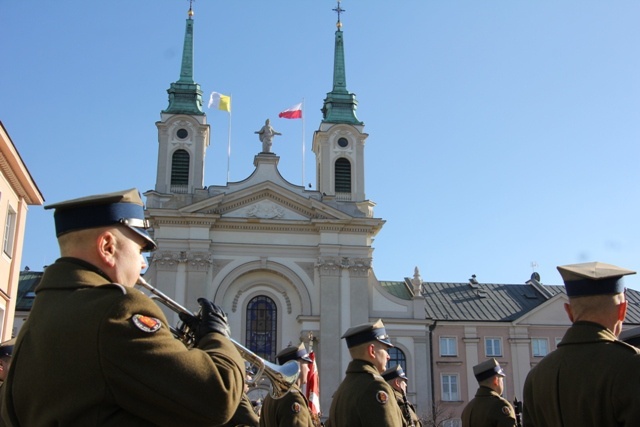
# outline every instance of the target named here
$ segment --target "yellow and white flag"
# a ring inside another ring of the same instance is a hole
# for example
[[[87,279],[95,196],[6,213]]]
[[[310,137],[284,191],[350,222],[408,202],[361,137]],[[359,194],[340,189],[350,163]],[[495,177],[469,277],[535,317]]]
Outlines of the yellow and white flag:
[[[209,99],[208,108],[216,108],[224,111],[231,112],[231,97],[217,92],[212,92]]]

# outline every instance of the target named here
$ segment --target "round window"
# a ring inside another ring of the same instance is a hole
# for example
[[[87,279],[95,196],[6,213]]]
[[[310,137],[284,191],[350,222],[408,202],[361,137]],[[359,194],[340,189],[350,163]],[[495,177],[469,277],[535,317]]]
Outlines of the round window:
[[[338,145],[343,148],[347,147],[348,145],[348,140],[345,138],[342,137],[338,139]]]
[[[183,128],[182,128],[178,130],[176,134],[178,138],[183,139],[187,138],[189,134],[187,130]]]

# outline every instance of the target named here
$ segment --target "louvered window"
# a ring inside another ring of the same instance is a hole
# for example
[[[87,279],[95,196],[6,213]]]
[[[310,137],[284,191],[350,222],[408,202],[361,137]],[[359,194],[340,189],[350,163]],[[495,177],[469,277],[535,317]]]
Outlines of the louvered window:
[[[180,149],[175,151],[172,157],[171,185],[188,185],[189,175],[189,165],[190,159],[189,154],[186,150]]]
[[[335,189],[336,193],[351,193],[351,165],[348,159],[342,158],[338,158],[335,163]]]

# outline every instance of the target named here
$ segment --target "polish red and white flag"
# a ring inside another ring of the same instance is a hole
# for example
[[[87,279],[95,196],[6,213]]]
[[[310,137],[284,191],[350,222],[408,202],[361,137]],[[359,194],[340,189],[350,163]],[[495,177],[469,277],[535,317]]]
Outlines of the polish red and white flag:
[[[311,364],[311,369],[309,369],[309,373],[307,376],[307,383],[306,396],[309,403],[309,408],[312,414],[318,416],[321,414],[320,409],[320,377],[318,374],[318,366],[316,363],[316,356],[312,351],[309,356],[313,362]]]
[[[279,118],[294,119],[298,119],[302,118],[302,103],[299,103],[279,113]]]

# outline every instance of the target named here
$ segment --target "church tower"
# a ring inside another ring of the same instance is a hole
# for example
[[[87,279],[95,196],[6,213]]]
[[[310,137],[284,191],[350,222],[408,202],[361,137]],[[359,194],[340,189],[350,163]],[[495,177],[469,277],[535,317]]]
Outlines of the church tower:
[[[338,13],[337,29],[335,33],[334,67],[333,74],[333,90],[327,94],[322,108],[323,118],[319,130],[314,133],[312,149],[316,156],[316,174],[318,190],[325,195],[333,197],[338,201],[348,201],[358,203],[359,209],[368,214],[373,205],[366,200],[365,191],[364,164],[364,147],[367,134],[363,132],[365,126],[356,116],[357,101],[353,93],[348,92],[346,85],[346,77],[343,35],[340,15],[344,10],[338,5],[334,11]]]
[[[204,186],[204,162],[206,149],[209,144],[210,133],[209,126],[206,122],[206,116],[202,109],[202,92],[199,85],[193,79],[193,32],[194,26],[193,11],[190,7],[187,17],[180,76],[178,81],[171,84],[167,91],[169,95],[169,104],[166,110],[161,112],[161,120],[155,123],[158,129],[158,161],[155,191],[164,194],[190,194]]]

